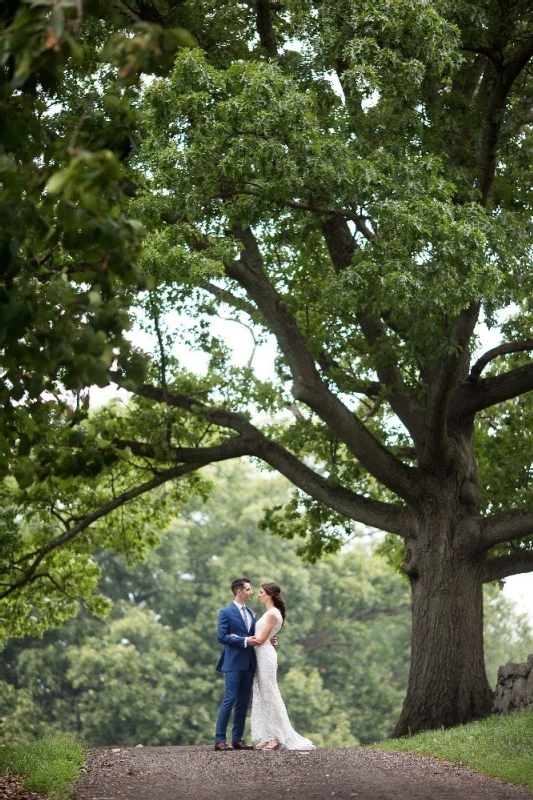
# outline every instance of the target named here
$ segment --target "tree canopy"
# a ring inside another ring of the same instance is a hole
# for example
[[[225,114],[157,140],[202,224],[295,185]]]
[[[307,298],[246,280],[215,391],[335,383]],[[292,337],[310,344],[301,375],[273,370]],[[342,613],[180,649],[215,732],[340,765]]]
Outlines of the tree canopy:
[[[60,586],[53,560],[91,550],[108,514],[172,480],[186,496],[199,469],[212,462],[248,455],[285,475],[296,486],[292,501],[266,513],[264,524],[281,535],[305,535],[304,552],[312,559],[336,549],[355,522],[379,528],[398,538],[413,597],[413,646],[409,690],[396,733],[465,721],[490,712],[490,692],[483,663],[482,584],[533,568],[533,516],[530,510],[530,410],[533,379],[531,324],[531,188],[533,15],[527,3],[490,0],[379,0],[370,5],[350,2],[139,2],[129,16],[123,8],[111,17],[122,39],[102,52],[104,65],[127,59],[116,72],[95,63],[94,53],[108,37],[106,9],[76,24],[67,39],[84,48],[85,73],[74,70],[60,97],[38,75],[36,96],[46,109],[46,125],[60,136],[70,118],[69,140],[91,135],[93,114],[112,135],[116,116],[134,109],[137,137],[110,183],[116,198],[112,213],[140,220],[146,232],[137,262],[151,282],[135,301],[158,344],[143,381],[137,380],[127,413],[104,412],[96,423],[73,420],[53,478],[39,469],[50,442],[18,440],[18,488],[5,484],[23,506],[39,507],[38,538],[29,538],[16,513],[7,522],[17,544],[7,554],[3,596],[12,603],[38,586]],[[221,313],[242,322],[256,338],[275,337],[278,356],[271,380],[258,379],[253,363],[238,369],[225,343],[211,335],[210,319]],[[161,52],[177,19],[197,43],[164,61],[164,75],[130,86],[137,67],[154,71],[154,60],[143,61],[145,26],[156,22]],[[208,372],[187,371],[168,349],[177,313],[197,319],[189,345],[210,355]],[[86,208],[74,163],[54,163],[48,193],[58,207]],[[501,333],[502,344],[477,358],[480,322]],[[120,364],[130,349],[117,343],[102,379],[123,382]],[[113,240],[119,252],[93,259],[120,274],[125,250]],[[443,670],[454,677],[436,699],[432,688]],[[75,471],[86,456],[96,467]],[[51,517],[57,520],[59,535],[52,534]],[[128,25],[142,26],[131,39]],[[48,498],[36,505],[45,484]],[[47,147],[36,145],[46,163]]]

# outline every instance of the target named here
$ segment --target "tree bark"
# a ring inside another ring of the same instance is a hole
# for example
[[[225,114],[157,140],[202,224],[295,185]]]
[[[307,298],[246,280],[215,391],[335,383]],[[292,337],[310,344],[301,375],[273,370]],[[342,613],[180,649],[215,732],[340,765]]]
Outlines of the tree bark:
[[[451,496],[445,489],[439,496],[425,498],[419,510],[416,539],[407,540],[403,567],[410,579],[412,591],[412,649],[408,690],[394,736],[403,736],[413,732],[461,724],[491,714],[492,694],[485,671],[483,644],[483,581],[485,569],[484,557],[472,548],[480,515],[468,512],[468,505],[472,510],[472,499],[463,489]],[[458,487],[461,483],[456,479],[452,482]]]

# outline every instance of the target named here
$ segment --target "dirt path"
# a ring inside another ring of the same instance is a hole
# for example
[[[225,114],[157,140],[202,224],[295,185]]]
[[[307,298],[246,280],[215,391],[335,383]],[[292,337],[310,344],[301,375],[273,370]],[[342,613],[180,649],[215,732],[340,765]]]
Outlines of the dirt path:
[[[260,751],[215,752],[213,747],[96,748],[89,750],[88,770],[77,786],[77,800],[177,800],[183,798],[194,800],[278,800],[285,797],[312,800],[356,798],[360,800],[532,800],[533,796],[527,790],[505,785],[467,769],[430,759],[403,753],[357,749],[320,749],[310,753],[287,751],[265,753]]]

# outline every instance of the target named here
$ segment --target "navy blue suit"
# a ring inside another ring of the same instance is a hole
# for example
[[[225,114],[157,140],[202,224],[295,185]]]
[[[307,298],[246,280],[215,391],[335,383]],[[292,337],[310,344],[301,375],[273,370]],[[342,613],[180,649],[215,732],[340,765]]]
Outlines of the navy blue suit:
[[[217,743],[226,741],[226,731],[231,713],[234,708],[232,736],[232,743],[243,739],[246,716],[251,695],[254,674],[256,666],[256,658],[253,646],[245,646],[245,638],[255,634],[255,617],[249,609],[246,610],[251,626],[247,629],[240,610],[234,602],[219,611],[217,640],[224,645],[224,651],[215,669],[225,674],[225,690],[217,721],[215,739]]]

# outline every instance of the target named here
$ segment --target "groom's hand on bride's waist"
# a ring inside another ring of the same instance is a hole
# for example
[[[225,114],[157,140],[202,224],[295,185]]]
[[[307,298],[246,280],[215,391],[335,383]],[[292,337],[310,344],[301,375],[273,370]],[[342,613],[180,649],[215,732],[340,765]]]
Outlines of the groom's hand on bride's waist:
[[[246,641],[248,646],[257,646],[261,644],[261,643],[256,637],[252,636],[250,637],[246,637]],[[278,646],[278,641],[276,636],[272,636],[269,641],[274,646]],[[231,633],[230,637],[238,638],[237,634]]]
[[[247,637],[247,645],[250,646],[258,646],[262,644],[262,643],[259,639],[254,636],[250,637]],[[274,646],[277,646],[278,642],[276,636],[273,637],[269,639],[270,643]]]

